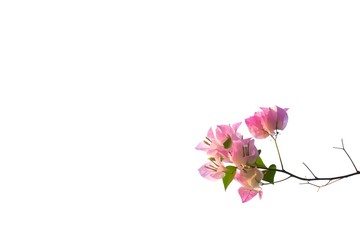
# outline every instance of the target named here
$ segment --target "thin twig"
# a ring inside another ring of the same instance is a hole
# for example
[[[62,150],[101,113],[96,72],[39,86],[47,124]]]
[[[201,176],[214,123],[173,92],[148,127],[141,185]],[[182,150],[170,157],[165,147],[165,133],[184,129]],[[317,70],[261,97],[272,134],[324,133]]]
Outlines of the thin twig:
[[[311,173],[315,178],[317,178],[310,168],[303,162],[303,163],[305,166]]]
[[[302,184],[306,184],[314,186],[318,188],[318,190],[319,192],[320,188],[322,188],[334,183],[344,178],[338,178],[340,179],[333,180],[329,180],[326,184],[322,185],[317,185],[310,182],[300,183],[300,184],[304,185]]]
[[[277,181],[274,181],[274,185],[276,183],[282,182],[292,177],[293,176],[289,176],[285,178]],[[262,183],[262,185],[268,185],[273,183]]]
[[[307,184],[318,188],[317,192],[318,191],[319,191],[322,186],[317,185],[310,182],[305,182],[307,183],[299,183],[303,185],[303,184]]]
[[[341,139],[342,146],[341,148],[339,147],[334,147],[332,148],[343,150],[346,154],[350,160],[356,171],[356,172],[360,172],[359,171],[354,163],[352,159],[348,153],[345,149],[343,141],[343,139]]]
[[[281,157],[279,148],[277,142],[277,133],[274,138],[274,136],[270,135],[273,139],[274,140],[277,151],[281,166],[281,167],[283,171],[284,169]]]

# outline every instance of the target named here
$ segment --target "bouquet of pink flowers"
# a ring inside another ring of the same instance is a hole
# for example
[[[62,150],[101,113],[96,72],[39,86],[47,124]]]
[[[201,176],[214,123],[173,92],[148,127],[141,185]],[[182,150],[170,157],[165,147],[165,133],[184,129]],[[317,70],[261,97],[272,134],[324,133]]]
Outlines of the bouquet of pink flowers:
[[[324,177],[322,178],[315,176],[307,165],[303,163],[312,174],[314,178],[303,178],[285,170],[282,161],[277,141],[279,130],[284,130],[287,124],[288,120],[287,108],[281,108],[277,106],[269,108],[263,108],[252,116],[246,119],[245,122],[252,136],[257,139],[272,138],[275,144],[281,167],[279,170],[274,163],[267,167],[260,157],[261,150],[257,149],[253,138],[244,138],[238,131],[241,122],[230,125],[218,125],[214,132],[212,128],[209,129],[204,141],[200,142],[195,149],[205,151],[209,157],[207,162],[199,168],[200,175],[207,179],[212,180],[222,179],[225,190],[234,179],[241,185],[238,191],[243,203],[246,202],[258,194],[261,200],[262,194],[262,190],[261,186],[265,184],[274,184],[275,172],[281,172],[288,175],[288,177],[277,182],[283,181],[292,177],[302,180],[307,184],[319,187],[326,186],[335,181],[355,175],[360,174],[350,156],[346,151],[342,141],[342,147],[335,147],[338,149],[344,150],[355,168],[355,172],[345,175],[334,177]],[[310,183],[312,181],[317,181],[320,180],[328,180],[326,184],[321,186]]]

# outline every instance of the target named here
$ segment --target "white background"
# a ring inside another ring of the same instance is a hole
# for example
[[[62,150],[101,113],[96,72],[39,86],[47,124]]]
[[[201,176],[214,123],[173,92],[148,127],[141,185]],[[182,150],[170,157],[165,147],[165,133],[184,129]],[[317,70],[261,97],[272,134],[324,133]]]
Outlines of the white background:
[[[263,200],[256,198],[243,205],[237,191],[239,185],[234,182],[225,193],[221,181],[210,182],[200,176],[196,170],[206,161],[206,155],[194,148],[205,137],[208,127],[242,121],[260,108],[276,105],[289,108],[289,124],[278,140],[286,169],[298,175],[312,177],[301,162],[306,162],[318,176],[333,176],[354,172],[353,167],[343,151],[331,148],[341,144],[341,137],[355,162],[360,168],[358,93],[360,54],[360,4],[356,1],[142,1],[0,1],[0,239],[244,239],[248,238],[293,239],[331,239],[357,236],[360,197],[359,188],[360,179],[356,175],[319,190],[309,185],[298,185],[301,181],[291,180],[272,186],[265,186]],[[255,141],[266,164],[279,164],[272,141]],[[250,137],[244,123],[240,129],[245,136]]]

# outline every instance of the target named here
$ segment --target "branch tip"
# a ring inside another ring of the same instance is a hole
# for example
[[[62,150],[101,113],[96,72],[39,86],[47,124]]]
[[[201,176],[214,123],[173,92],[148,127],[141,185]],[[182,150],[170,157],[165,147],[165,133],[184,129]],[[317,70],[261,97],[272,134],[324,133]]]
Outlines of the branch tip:
[[[303,163],[305,166],[311,173],[315,179],[319,179],[318,178],[307,165],[303,162]]]
[[[344,146],[344,142],[342,138],[341,140],[342,145],[341,149],[340,147],[333,147],[336,149],[340,149],[344,151],[350,160],[352,164],[355,169],[356,172],[359,173],[359,171],[356,166],[352,159],[346,150]]]

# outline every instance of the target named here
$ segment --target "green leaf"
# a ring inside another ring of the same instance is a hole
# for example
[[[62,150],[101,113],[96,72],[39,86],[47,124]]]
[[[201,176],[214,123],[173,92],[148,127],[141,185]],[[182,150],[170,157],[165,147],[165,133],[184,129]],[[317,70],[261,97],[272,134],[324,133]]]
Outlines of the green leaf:
[[[276,166],[277,165],[273,164],[271,166],[270,164],[269,170],[264,171],[264,174],[263,181],[270,182],[268,183],[274,184],[274,179],[276,171],[275,172]]]
[[[227,188],[234,178],[234,177],[236,173],[236,167],[234,166],[226,166],[227,171],[226,171],[225,175],[222,180],[223,180],[223,182],[225,190],[225,192]]]
[[[223,145],[225,149],[229,149],[231,147],[232,143],[232,141],[230,137],[228,137],[228,138],[223,144]]]
[[[255,164],[257,167],[262,168],[267,168],[265,164],[263,162],[260,156],[259,156],[256,161]]]

